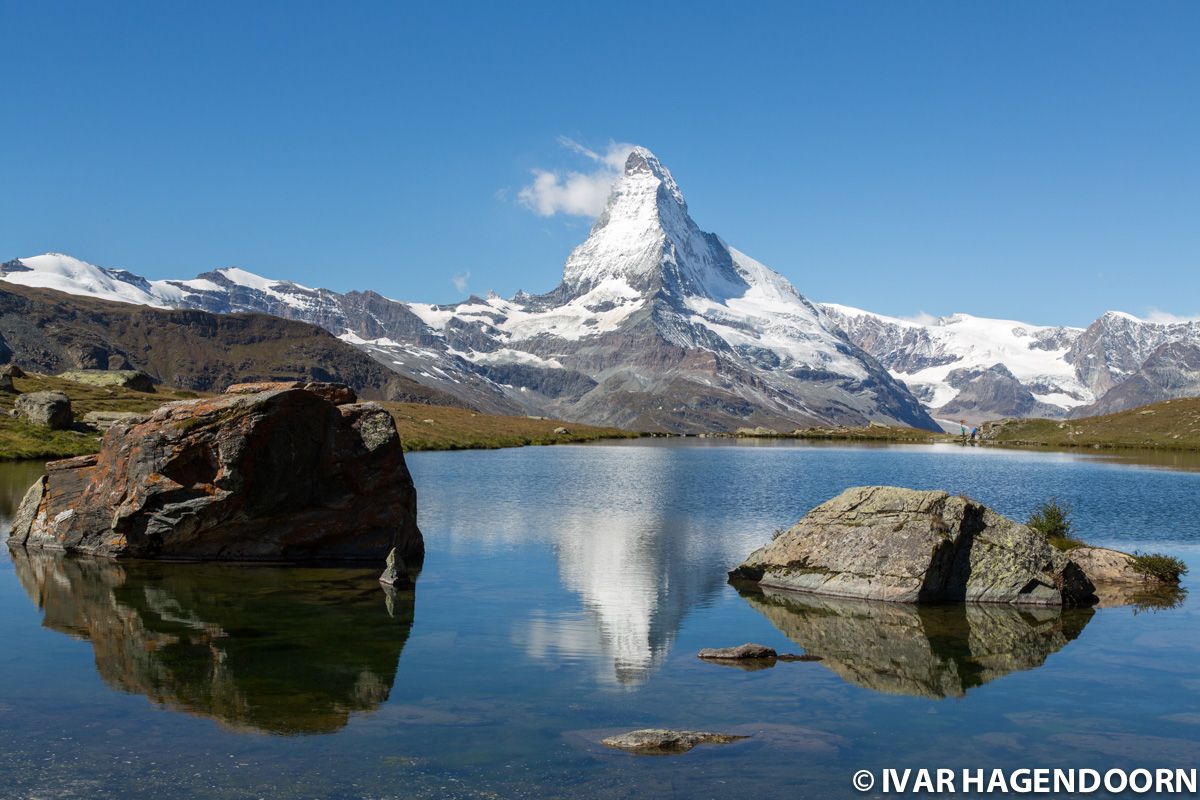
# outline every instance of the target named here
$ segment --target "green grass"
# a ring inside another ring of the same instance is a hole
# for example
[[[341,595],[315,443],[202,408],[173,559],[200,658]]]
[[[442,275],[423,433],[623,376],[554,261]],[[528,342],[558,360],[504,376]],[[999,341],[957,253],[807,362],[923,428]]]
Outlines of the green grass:
[[[92,411],[122,411],[143,412],[150,411],[169,401],[202,396],[194,392],[161,388],[154,393],[144,393],[118,387],[101,387],[50,376],[28,373],[25,377],[13,379],[16,394],[0,392],[0,460],[46,459],[65,458],[96,452],[99,448],[100,434],[93,431],[53,431],[8,415],[20,394],[42,391],[61,391],[70,397],[76,420],[80,422],[85,414]]]
[[[547,419],[488,415],[453,407],[418,404],[383,403],[393,416],[406,451],[473,449],[484,449],[586,442],[607,439],[637,438],[640,434],[615,428],[597,427]],[[557,428],[565,428],[569,433],[554,433]]]
[[[1171,450],[1200,450],[1200,398],[1179,398],[1108,415],[1067,420],[1027,419],[985,423],[983,427],[989,443],[1047,447],[1059,449],[1072,448],[1149,448]]]
[[[184,399],[192,399],[206,395],[196,392],[158,387],[154,393],[145,393],[119,387],[102,387],[50,376],[28,373],[26,377],[14,379],[13,383],[18,394],[0,393],[0,409],[7,411],[13,408],[19,394],[42,391],[61,391],[70,397],[76,419],[80,421],[86,413],[93,411],[124,411],[141,412],[150,411],[169,401]]]
[[[794,430],[790,432],[758,432],[753,429],[740,429],[734,436],[741,438],[776,438],[806,440],[815,440],[881,442],[916,442],[920,443],[951,442],[959,438],[948,434],[907,427],[873,424],[868,426],[856,427],[819,427]]]
[[[1052,546],[1061,551],[1069,551],[1086,545],[1083,541],[1071,536],[1073,525],[1070,506],[1058,502],[1057,498],[1052,497],[1030,516],[1026,525],[1035,531],[1042,534]]]
[[[27,423],[22,420],[5,415],[0,417],[0,460],[53,459],[71,457],[96,452],[99,448],[100,435],[94,432],[54,431]]]
[[[633,438],[640,434],[624,430],[575,424],[555,420],[489,415],[454,407],[418,404],[384,403],[393,416],[407,451],[470,449],[482,449],[595,441],[600,439]],[[18,393],[41,391],[62,391],[70,397],[77,422],[89,411],[117,411],[148,412],[169,401],[207,396],[195,392],[158,387],[155,393],[142,393],[118,387],[103,387],[33,373],[13,381]],[[8,416],[19,394],[0,393],[0,460],[65,458],[95,452],[99,449],[100,433],[80,431],[51,431]],[[568,433],[554,433],[558,428],[566,428]]]
[[[1135,552],[1133,556],[1134,560],[1132,565],[1134,570],[1145,576],[1167,583],[1177,584],[1188,571],[1187,565],[1181,559],[1157,553],[1146,554]]]

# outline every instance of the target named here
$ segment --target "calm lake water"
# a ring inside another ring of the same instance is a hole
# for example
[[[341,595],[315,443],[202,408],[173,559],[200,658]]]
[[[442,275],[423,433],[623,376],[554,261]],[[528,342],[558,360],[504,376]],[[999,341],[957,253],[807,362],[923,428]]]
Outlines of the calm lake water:
[[[882,483],[963,492],[1020,519],[1051,494],[1074,505],[1079,533],[1095,543],[1181,555],[1200,572],[1200,473],[1088,456],[941,447],[854,448],[765,443],[756,445],[651,442],[409,455],[429,554],[414,591],[386,595],[372,570],[110,563],[43,556],[0,556],[0,797],[21,798],[762,797],[858,797],[849,782],[857,768],[1196,767],[1200,757],[1200,605],[1196,592],[1172,608],[1118,607],[1063,613],[982,607],[929,609],[738,594],[724,574],[776,530],[847,486]],[[638,757],[600,747],[604,735],[639,727],[681,727],[751,734],[745,741],[669,757]],[[825,659],[752,671],[699,662],[698,649],[748,641]],[[0,464],[0,514],[6,521],[39,465]]]

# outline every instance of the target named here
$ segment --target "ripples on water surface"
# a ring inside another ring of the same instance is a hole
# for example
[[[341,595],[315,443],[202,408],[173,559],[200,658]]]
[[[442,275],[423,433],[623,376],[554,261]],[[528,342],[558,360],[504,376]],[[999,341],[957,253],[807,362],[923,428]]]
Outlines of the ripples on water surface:
[[[5,797],[174,798],[641,797],[854,797],[849,776],[860,767],[1195,766],[1200,754],[1200,645],[1195,598],[1170,609],[1107,608],[1061,613],[984,607],[922,609],[774,595],[741,595],[725,582],[725,570],[809,508],[851,485],[883,483],[964,492],[1020,519],[1051,494],[1074,505],[1080,534],[1098,544],[1165,551],[1200,566],[1199,474],[1086,456],[937,447],[872,448],[637,442],[611,445],[409,455],[429,554],[415,591],[385,595],[371,570],[105,563],[31,555],[0,558],[0,795]],[[596,745],[609,732],[648,726],[692,727],[753,734],[747,741],[670,758],[637,758]],[[699,662],[695,651],[746,640],[825,659],[750,671]],[[38,467],[0,464],[0,509],[7,518]]]

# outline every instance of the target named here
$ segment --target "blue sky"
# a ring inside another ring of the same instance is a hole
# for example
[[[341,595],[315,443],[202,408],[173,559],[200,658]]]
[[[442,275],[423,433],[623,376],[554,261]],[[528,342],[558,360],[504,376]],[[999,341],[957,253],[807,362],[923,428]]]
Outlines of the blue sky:
[[[806,296],[899,315],[960,311],[1046,323],[1085,324],[1105,309],[1200,315],[1200,4],[1171,2],[821,3],[762,4],[646,3],[35,3],[0,0],[4,71],[0,84],[0,259],[54,250],[154,277],[183,277],[226,264],[335,289],[372,288],[403,299],[448,302],[467,292],[549,291],[560,277],[562,261],[591,225],[586,216],[536,213],[519,199],[535,170],[592,172],[601,166],[563,142],[563,137],[602,153],[611,141],[647,145],[672,169],[699,224],[788,276]]]

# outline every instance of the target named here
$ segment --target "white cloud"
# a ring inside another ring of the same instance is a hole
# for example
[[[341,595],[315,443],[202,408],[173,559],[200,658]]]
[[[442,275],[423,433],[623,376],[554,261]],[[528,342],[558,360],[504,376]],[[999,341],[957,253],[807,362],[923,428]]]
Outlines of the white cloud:
[[[1149,308],[1145,319],[1150,322],[1161,324],[1173,324],[1200,321],[1200,315],[1179,315],[1156,308]]]
[[[457,291],[464,294],[468,289],[471,272],[466,272],[454,275],[451,279],[452,283]]]
[[[565,172],[540,169],[533,169],[534,180],[520,190],[518,197],[521,203],[540,216],[549,217],[560,213],[574,216],[595,217],[603,211],[612,186],[622,173],[625,161],[634,145],[610,142],[603,153],[592,150],[569,138],[559,136],[559,145],[593,162],[596,166],[591,172],[569,171]]]
[[[940,318],[924,311],[920,311],[913,315],[898,317],[901,319],[915,324],[927,326],[935,324]]]

